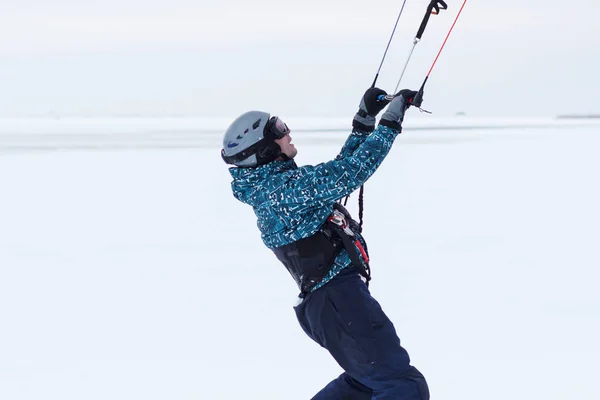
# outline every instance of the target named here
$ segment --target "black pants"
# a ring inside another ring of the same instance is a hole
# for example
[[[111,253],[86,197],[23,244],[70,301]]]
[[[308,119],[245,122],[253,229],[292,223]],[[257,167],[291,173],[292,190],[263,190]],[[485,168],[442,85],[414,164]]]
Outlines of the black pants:
[[[312,400],[392,400],[429,400],[429,390],[424,377],[418,370],[410,365],[409,355],[401,345],[393,324],[385,314],[379,304],[370,294],[367,287],[354,269],[348,267],[323,287],[308,295],[295,309],[300,324],[309,337],[328,350],[345,372],[331,382],[315,396]]]

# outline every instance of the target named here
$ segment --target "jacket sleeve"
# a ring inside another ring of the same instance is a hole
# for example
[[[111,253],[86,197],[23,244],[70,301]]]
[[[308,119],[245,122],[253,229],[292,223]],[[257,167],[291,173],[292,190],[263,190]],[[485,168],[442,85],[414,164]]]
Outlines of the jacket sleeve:
[[[355,129],[354,128],[352,132],[349,136],[343,146],[340,152],[334,160],[340,160],[344,158],[351,156],[370,134],[370,132],[362,131]]]
[[[276,193],[272,193],[274,199],[282,206],[309,206],[315,203],[323,203],[334,202],[350,194],[366,182],[373,174],[381,164],[389,152],[394,141],[400,131],[380,125],[371,134],[364,137],[350,136],[340,154],[334,160],[313,166],[303,166],[293,171],[279,187]],[[355,144],[359,144],[354,151],[350,151]]]

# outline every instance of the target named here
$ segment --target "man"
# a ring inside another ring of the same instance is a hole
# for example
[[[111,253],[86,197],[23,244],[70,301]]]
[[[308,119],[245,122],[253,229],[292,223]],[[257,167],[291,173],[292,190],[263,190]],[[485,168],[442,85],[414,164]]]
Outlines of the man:
[[[279,118],[257,110],[245,113],[233,122],[224,135],[222,157],[227,163],[237,166],[230,168],[234,198],[253,207],[264,244],[272,250],[299,285],[301,303],[294,308],[300,324],[308,336],[331,353],[344,372],[314,396],[313,400],[331,399],[336,400],[429,400],[429,391],[424,376],[411,365],[407,352],[401,345],[393,325],[375,299],[370,295],[367,284],[370,279],[367,248],[360,226],[338,202],[364,184],[380,166],[400,132],[405,112],[411,105],[420,106],[422,94],[405,89],[394,96],[375,129],[376,116],[388,104],[383,89],[371,88],[365,92],[352,123],[353,130],[335,160],[313,166],[298,167],[293,160],[297,153],[286,124]]]

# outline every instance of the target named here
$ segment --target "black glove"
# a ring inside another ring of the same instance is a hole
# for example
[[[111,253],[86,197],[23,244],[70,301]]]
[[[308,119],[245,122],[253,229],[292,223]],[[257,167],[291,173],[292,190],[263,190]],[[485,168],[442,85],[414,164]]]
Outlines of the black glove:
[[[419,93],[418,91],[414,91],[407,89],[403,89],[405,90],[400,91],[403,95],[408,101],[409,106],[414,106],[418,108],[420,108],[422,104],[423,98],[423,92]]]
[[[420,107],[422,100],[422,92],[420,95],[418,91],[403,89],[395,95],[393,99],[390,103],[386,111],[381,118],[380,124],[401,131],[401,126],[404,116],[406,110],[412,105]]]
[[[387,94],[384,90],[374,87],[367,89],[364,95],[359,106],[359,110],[356,114],[353,120],[352,126],[357,129],[368,132],[373,131],[375,124],[375,118],[379,113],[389,102],[385,97]]]

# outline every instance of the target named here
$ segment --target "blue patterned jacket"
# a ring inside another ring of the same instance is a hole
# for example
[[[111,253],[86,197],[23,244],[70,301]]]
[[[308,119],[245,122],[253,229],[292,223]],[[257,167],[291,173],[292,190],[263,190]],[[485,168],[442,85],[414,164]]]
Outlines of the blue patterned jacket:
[[[285,245],[310,236],[317,232],[332,212],[334,203],[355,191],[370,178],[385,158],[400,131],[380,125],[371,133],[353,130],[339,154],[334,160],[316,165],[298,167],[293,160],[287,161],[276,161],[254,168],[230,168],[233,194],[236,199],[253,207],[264,244],[271,249]],[[336,258],[333,267],[325,278],[313,288],[313,291],[323,286],[344,268],[348,267],[351,263],[348,253],[343,249]],[[365,244],[360,234],[359,239]]]

